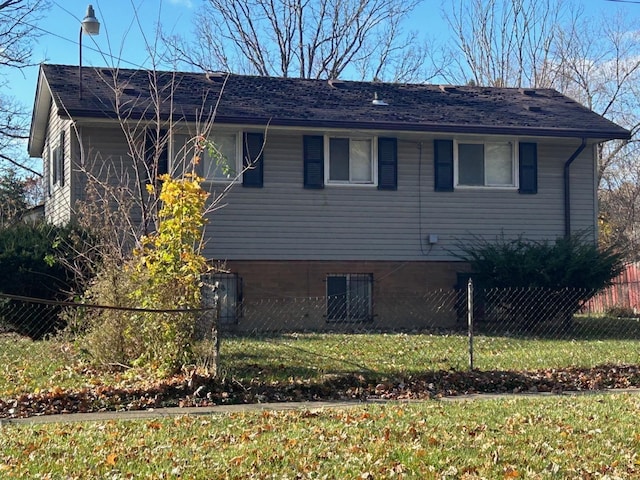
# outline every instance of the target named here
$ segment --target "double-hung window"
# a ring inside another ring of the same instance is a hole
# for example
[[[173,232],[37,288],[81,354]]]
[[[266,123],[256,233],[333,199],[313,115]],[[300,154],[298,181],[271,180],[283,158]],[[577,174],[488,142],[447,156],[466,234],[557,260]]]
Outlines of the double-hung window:
[[[376,176],[376,143],[375,138],[358,138],[331,136],[325,136],[325,178],[327,178],[327,184],[354,184],[375,185],[377,181]]]
[[[235,133],[216,133],[209,136],[209,141],[207,147],[203,153],[201,161],[203,175],[206,181],[217,182],[230,182],[237,178],[242,169],[242,164],[241,147],[239,139],[240,135]]]
[[[493,187],[497,188],[510,187],[517,188],[517,161],[513,142],[508,141],[500,142],[479,142],[457,141],[455,151],[456,155],[455,159],[456,187]]]
[[[348,321],[370,321],[372,318],[372,274],[332,274],[327,276],[327,313],[326,315],[327,321],[333,322]]]

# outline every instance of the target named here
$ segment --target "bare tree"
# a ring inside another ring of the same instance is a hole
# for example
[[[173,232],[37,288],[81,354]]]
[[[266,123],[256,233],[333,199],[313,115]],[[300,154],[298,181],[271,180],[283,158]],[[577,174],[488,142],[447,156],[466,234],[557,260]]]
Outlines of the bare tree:
[[[638,259],[637,248],[640,239],[638,210],[640,194],[640,152],[638,138],[640,127],[640,45],[638,41],[638,26],[633,17],[613,16],[603,22],[601,18],[586,18],[575,21],[558,35],[555,53],[558,74],[554,86],[598,113],[626,127],[631,131],[632,137],[629,141],[617,140],[598,145],[598,179],[601,216],[602,245],[618,248],[631,260]]]
[[[359,75],[363,78],[424,80],[427,73],[423,72],[426,48],[416,44],[417,34],[403,30],[404,21],[422,0],[208,0],[204,9],[195,19],[196,29],[193,42],[174,36],[165,39],[173,52],[174,57],[193,67],[204,70],[219,70],[258,75],[307,78],[339,78],[352,68],[351,75]]]
[[[442,76],[453,83],[472,82],[479,85],[514,87],[534,87],[554,88],[631,131],[631,140],[617,140],[598,145],[598,181],[601,204],[602,242],[609,246],[616,246],[633,255],[638,229],[637,200],[640,196],[640,161],[637,138],[640,127],[640,46],[636,16],[589,17],[573,4],[568,2],[521,0],[475,0],[471,3],[460,0],[451,0],[451,11],[445,15],[455,35],[456,44],[448,53],[453,60]]]
[[[8,86],[6,75],[7,69],[21,69],[33,65],[32,58],[32,48],[34,39],[39,35],[37,30],[33,28],[33,24],[39,20],[43,12],[48,8],[46,0],[5,0],[0,2],[0,87],[4,92]],[[40,175],[30,164],[24,152],[24,141],[28,139],[29,111],[9,96],[3,93],[0,97],[0,166],[7,163],[31,174]]]
[[[470,82],[483,86],[544,87],[552,84],[556,75],[553,58],[553,50],[565,9],[565,2],[556,0],[452,0],[443,14],[453,33],[455,43],[449,47],[449,58],[451,62],[443,69],[442,76],[451,83],[462,84]]]

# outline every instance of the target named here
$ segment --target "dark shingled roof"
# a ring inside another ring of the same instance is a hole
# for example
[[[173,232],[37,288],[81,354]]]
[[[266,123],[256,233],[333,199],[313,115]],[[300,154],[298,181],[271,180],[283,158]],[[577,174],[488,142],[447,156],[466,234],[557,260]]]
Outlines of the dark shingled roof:
[[[345,81],[331,81],[218,74],[167,72],[152,73],[144,70],[112,69],[83,67],[83,100],[78,95],[79,82],[78,67],[46,64],[40,67],[60,114],[74,117],[115,118],[113,85],[117,85],[122,93],[120,97],[121,111],[129,118],[151,118],[155,113],[150,94],[151,79],[158,84],[161,97],[167,100],[162,106],[163,117],[168,115],[172,109],[168,99],[173,98],[174,119],[203,120],[217,107],[215,121],[221,123],[310,127],[371,129],[381,130],[522,135],[600,139],[629,139],[630,132],[552,89],[491,88],[466,86],[448,87],[434,85]],[[375,98],[386,105],[375,105]]]

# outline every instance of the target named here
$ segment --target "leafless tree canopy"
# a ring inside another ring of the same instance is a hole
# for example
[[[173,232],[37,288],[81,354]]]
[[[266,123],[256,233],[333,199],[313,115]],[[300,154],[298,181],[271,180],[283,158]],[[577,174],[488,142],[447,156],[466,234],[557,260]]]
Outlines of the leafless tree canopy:
[[[561,0],[452,0],[444,12],[445,18],[453,33],[455,43],[449,46],[449,56],[451,60],[443,72],[443,77],[455,84],[473,83],[486,86],[545,87],[552,85],[556,74],[553,56],[556,38],[559,33],[565,6]]]
[[[4,89],[0,96],[0,166],[9,164],[13,167],[17,167],[32,174],[39,174],[28,165],[23,142],[28,136],[28,129],[30,117],[28,109],[5,94],[7,85],[6,73],[8,69],[20,69],[32,65],[32,49],[33,41],[38,35],[38,31],[32,27],[47,7],[47,0],[0,0],[0,88]]]
[[[339,78],[351,67],[350,76],[372,79],[407,80],[423,80],[427,73],[423,72],[426,48],[418,44],[417,34],[403,30],[404,21],[422,0],[208,0],[205,7],[195,20],[196,29],[191,44],[182,38],[167,38],[175,56],[194,67],[205,70],[220,70],[259,75],[308,78]]]
[[[640,238],[637,234],[637,206],[640,195],[640,168],[637,134],[640,126],[640,27],[637,14],[617,17],[586,17],[578,3],[565,0],[450,0],[444,13],[455,39],[455,45],[449,45],[442,77],[451,83],[471,83],[490,86],[555,88],[609,119],[629,129],[632,133],[631,141],[613,141],[599,146],[598,178],[601,204],[601,237],[606,244],[621,247],[633,258]]]

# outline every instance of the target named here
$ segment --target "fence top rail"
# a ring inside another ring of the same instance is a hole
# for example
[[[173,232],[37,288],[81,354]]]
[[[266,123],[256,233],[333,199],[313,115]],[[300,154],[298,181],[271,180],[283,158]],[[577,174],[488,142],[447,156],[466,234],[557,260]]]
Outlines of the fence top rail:
[[[0,293],[0,299],[4,299],[20,301],[30,303],[34,303],[59,306],[64,306],[82,308],[93,308],[100,309],[137,312],[158,313],[177,313],[181,314],[205,312],[217,310],[215,306],[199,308],[181,309],[156,309],[118,306],[107,305],[89,304],[75,302],[48,300],[30,297]]]

